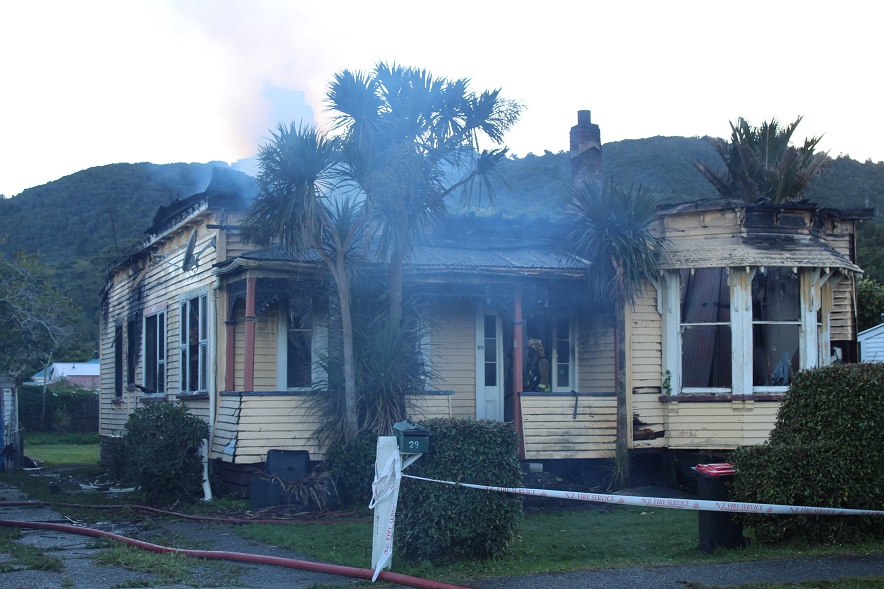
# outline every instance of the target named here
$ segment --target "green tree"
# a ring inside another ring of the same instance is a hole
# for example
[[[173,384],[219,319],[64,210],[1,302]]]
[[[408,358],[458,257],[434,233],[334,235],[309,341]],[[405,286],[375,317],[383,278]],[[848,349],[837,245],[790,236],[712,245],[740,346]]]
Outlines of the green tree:
[[[281,125],[272,135],[272,140],[260,148],[258,181],[260,192],[243,222],[243,233],[247,240],[265,246],[278,240],[289,253],[303,257],[311,252],[317,255],[327,266],[336,285],[341,317],[344,384],[344,408],[345,427],[342,434],[345,442],[351,440],[358,431],[356,387],[354,368],[351,278],[351,263],[358,250],[358,240],[362,234],[365,220],[361,207],[351,198],[332,198],[332,189],[340,175],[338,143],[313,128],[305,127],[296,128],[294,124],[288,127]]]
[[[862,222],[856,233],[857,247],[857,264],[863,269],[865,278],[873,278],[880,281],[884,281],[884,226],[872,220]]]
[[[371,277],[356,276],[353,285],[353,330],[357,409],[359,429],[376,435],[390,435],[394,424],[408,417],[408,392],[421,391],[431,387],[436,375],[431,366],[424,361],[427,351],[420,341],[430,328],[429,310],[424,307],[419,308],[415,298],[409,297],[404,314],[406,321],[392,321],[386,312],[387,303],[382,286],[373,281]],[[324,376],[314,382],[307,400],[311,412],[318,417],[320,424],[313,436],[322,447],[332,448],[344,441],[343,400],[339,396],[328,392],[341,390],[342,368],[339,354],[331,353],[319,355],[319,366]]]
[[[342,135],[334,138],[311,128],[279,127],[259,153],[259,194],[243,225],[246,238],[258,244],[269,244],[278,239],[291,253],[315,252],[328,267],[337,286],[342,326],[344,408],[345,424],[341,439],[348,442],[358,432],[359,420],[353,341],[351,262],[360,254],[359,241],[379,228],[378,251],[390,260],[389,317],[396,324],[402,319],[402,276],[404,263],[413,246],[415,236],[447,211],[446,198],[457,193],[464,198],[490,192],[493,181],[499,179],[499,164],[506,158],[506,148],[479,151],[480,135],[499,145],[505,132],[518,120],[522,106],[501,98],[498,89],[477,94],[469,89],[468,81],[437,78],[425,70],[380,63],[369,73],[345,71],[335,75],[327,94],[336,130]]]
[[[616,351],[615,364],[615,385],[617,401],[616,463],[620,465],[618,475],[620,485],[628,483],[628,445],[629,417],[627,411],[625,382],[626,344],[625,305],[633,305],[640,290],[643,279],[656,280],[659,275],[659,262],[666,246],[665,239],[654,232],[653,225],[656,219],[657,199],[651,191],[640,186],[626,189],[610,180],[589,181],[574,191],[569,211],[572,216],[572,227],[565,239],[565,250],[581,259],[590,266],[589,285],[591,299],[601,302],[610,301],[614,306]]]
[[[858,328],[859,332],[882,323],[882,313],[884,313],[884,285],[871,278],[865,278],[857,282],[857,308]]]
[[[807,138],[802,147],[795,147],[790,144],[792,136],[802,117],[798,117],[792,124],[782,127],[775,117],[754,128],[743,117],[731,124],[732,134],[729,142],[719,139],[713,139],[713,146],[721,157],[725,166],[723,171],[704,162],[695,162],[696,167],[722,197],[741,198],[747,202],[753,202],[760,199],[768,199],[774,204],[801,199],[804,190],[830,160],[825,152],[815,152],[821,137]]]
[[[9,260],[0,253],[0,338],[0,373],[18,375],[38,364],[47,374],[55,354],[74,339],[77,310],[70,300],[52,287],[50,274],[35,256],[22,253]],[[44,380],[42,399],[41,422],[45,422],[47,387],[48,381]]]
[[[504,134],[520,117],[521,105],[501,97],[499,89],[477,93],[471,90],[467,79],[452,80],[436,77],[427,70],[379,63],[368,73],[346,70],[335,75],[327,95],[336,130],[342,131],[342,166],[346,183],[362,192],[372,215],[380,221],[379,252],[389,259],[389,298],[390,318],[400,320],[402,312],[403,267],[413,247],[415,237],[447,211],[446,198],[458,193],[466,200],[476,193],[480,201],[485,192],[490,198],[494,181],[500,179],[499,169],[506,156],[507,148],[480,150],[480,136],[500,146]]]

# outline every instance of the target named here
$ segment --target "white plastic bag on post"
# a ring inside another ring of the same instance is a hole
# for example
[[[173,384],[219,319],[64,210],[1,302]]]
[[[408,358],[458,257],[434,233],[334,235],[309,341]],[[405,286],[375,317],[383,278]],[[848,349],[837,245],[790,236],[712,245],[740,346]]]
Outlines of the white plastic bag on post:
[[[374,571],[372,581],[376,580],[381,570],[390,568],[393,549],[393,539],[396,510],[402,466],[397,440],[392,436],[383,436],[378,438],[374,480],[372,484],[372,498],[369,508],[374,510],[374,528],[372,552],[372,567]]]

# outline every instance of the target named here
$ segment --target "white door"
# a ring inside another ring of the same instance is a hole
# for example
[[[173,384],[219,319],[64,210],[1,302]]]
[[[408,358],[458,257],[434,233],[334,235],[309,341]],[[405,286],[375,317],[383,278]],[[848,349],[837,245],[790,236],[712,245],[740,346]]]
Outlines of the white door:
[[[504,416],[503,399],[504,389],[503,366],[503,347],[500,315],[492,309],[487,309],[480,305],[477,312],[476,323],[476,419],[492,419],[502,421]]]

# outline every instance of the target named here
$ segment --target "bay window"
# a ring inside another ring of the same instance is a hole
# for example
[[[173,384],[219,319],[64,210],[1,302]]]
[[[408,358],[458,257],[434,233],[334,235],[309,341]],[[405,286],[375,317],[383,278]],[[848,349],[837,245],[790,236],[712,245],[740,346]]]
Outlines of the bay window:
[[[816,269],[757,267],[699,268],[667,271],[661,284],[660,308],[663,315],[664,333],[663,352],[664,358],[663,373],[669,373],[674,394],[743,394],[785,391],[797,370],[818,365],[823,318],[819,300],[821,286],[824,281]],[[818,298],[813,301],[801,299],[805,291]],[[802,289],[802,281],[817,286]]]

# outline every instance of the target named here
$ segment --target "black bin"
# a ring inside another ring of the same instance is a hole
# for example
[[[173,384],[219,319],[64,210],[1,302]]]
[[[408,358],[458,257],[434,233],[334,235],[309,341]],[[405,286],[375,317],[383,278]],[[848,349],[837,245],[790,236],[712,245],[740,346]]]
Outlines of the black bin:
[[[731,548],[748,546],[749,540],[743,536],[741,524],[735,522],[732,513],[727,512],[699,511],[699,547],[705,554],[711,554],[716,547]],[[728,501],[727,482],[733,478],[735,474],[732,463],[719,463],[717,464],[699,464],[692,468],[697,477],[699,499],[713,501]]]
[[[268,473],[284,481],[295,481],[307,475],[309,470],[309,452],[302,450],[290,450],[272,449],[267,452],[266,469]]]
[[[258,509],[279,506],[288,502],[289,497],[286,496],[283,487],[285,483],[295,481],[307,475],[309,471],[309,452],[300,450],[296,451],[277,449],[272,449],[267,452],[266,469],[268,475],[252,475],[251,480],[251,509]]]

